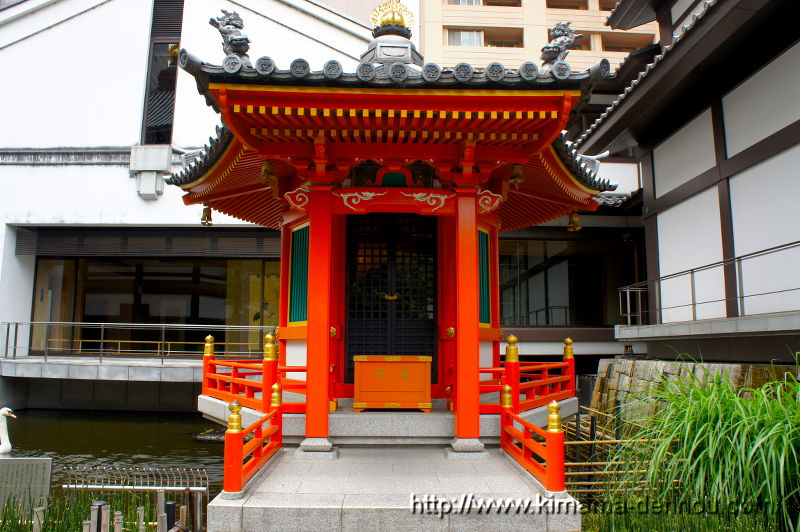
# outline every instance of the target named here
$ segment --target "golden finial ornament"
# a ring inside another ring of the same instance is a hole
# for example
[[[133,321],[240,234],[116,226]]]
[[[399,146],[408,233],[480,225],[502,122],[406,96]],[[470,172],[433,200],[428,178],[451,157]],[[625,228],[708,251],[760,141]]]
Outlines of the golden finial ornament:
[[[503,388],[501,403],[502,408],[512,408],[513,406],[512,389],[510,385],[505,385]]]
[[[409,27],[413,25],[413,14],[410,9],[405,6],[398,0],[388,0],[375,8],[372,13],[371,20],[373,27],[377,27],[391,24]]]
[[[272,385],[271,406],[274,407],[280,406],[282,403],[282,392],[280,384],[276,383]]]
[[[205,206],[203,209],[201,219],[201,225],[206,226],[213,226],[212,219],[212,211],[211,207]]]
[[[519,348],[517,344],[518,340],[516,336],[510,334],[506,340],[507,344],[505,352],[505,362],[519,362]]]
[[[227,406],[230,412],[228,419],[227,432],[237,433],[242,431],[242,418],[241,414],[242,406],[238,402],[234,401]]]
[[[275,336],[271,333],[267,333],[264,338],[264,346],[263,350],[264,354],[264,360],[277,360],[277,351],[275,343]]]
[[[208,335],[205,339],[205,343],[203,352],[203,356],[205,357],[214,355],[214,338],[212,335]]]
[[[553,401],[547,405],[547,407],[550,413],[548,415],[548,432],[561,432],[562,428],[561,429],[562,419],[559,412],[560,408],[559,402]]]
[[[579,216],[577,212],[573,211],[569,216],[567,228],[567,232],[574,232],[581,231],[582,227],[579,222]]]
[[[566,338],[563,343],[564,343],[563,354],[563,358],[567,359],[574,358],[573,341],[571,338]]]

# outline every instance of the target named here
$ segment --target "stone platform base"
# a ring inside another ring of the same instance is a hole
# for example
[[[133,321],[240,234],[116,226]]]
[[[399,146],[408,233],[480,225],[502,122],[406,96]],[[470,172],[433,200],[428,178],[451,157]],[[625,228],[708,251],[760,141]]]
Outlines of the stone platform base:
[[[352,531],[453,531],[457,530],[578,531],[581,525],[580,512],[575,500],[562,493],[560,498],[548,498],[542,486],[529,475],[521,472],[496,448],[486,449],[487,459],[480,461],[448,461],[441,446],[340,448],[340,459],[332,461],[308,461],[295,458],[294,449],[288,449],[276,456],[270,465],[239,500],[213,499],[208,508],[208,530],[212,532],[283,531],[301,532]],[[506,498],[531,502],[527,512],[477,512],[478,500],[486,504],[489,499]]]

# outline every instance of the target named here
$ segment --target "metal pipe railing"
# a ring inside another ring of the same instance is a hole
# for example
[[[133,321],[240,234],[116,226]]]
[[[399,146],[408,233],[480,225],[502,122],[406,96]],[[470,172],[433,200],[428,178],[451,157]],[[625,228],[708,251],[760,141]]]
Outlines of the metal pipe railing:
[[[195,356],[200,357],[205,336],[210,332],[214,333],[220,341],[221,350],[227,355],[240,358],[259,357],[263,348],[263,339],[266,332],[274,331],[274,327],[226,325],[190,324],[106,323],[96,322],[84,322],[18,321],[20,322],[2,322],[4,343],[1,357],[6,358],[15,358],[20,354],[43,355],[46,361],[49,356],[85,356],[98,357],[101,362],[104,358],[119,357],[153,357],[162,359],[179,356]]]
[[[800,248],[800,241],[792,242],[723,260],[649,280],[623,286],[618,289],[620,316],[625,319],[627,325],[642,325],[647,322],[646,318],[651,312],[648,306],[652,295],[655,318],[651,323],[662,323],[664,311],[690,307],[692,320],[698,320],[698,306],[736,300],[739,316],[746,316],[745,298],[749,298],[787,292],[800,291],[800,286],[760,292],[745,294],[743,263],[748,260]],[[735,268],[737,292],[734,298],[725,297],[698,301],[697,290],[697,274],[717,269],[723,269],[731,264]],[[689,281],[689,303],[666,306],[662,305],[662,284],[667,281],[688,277]]]

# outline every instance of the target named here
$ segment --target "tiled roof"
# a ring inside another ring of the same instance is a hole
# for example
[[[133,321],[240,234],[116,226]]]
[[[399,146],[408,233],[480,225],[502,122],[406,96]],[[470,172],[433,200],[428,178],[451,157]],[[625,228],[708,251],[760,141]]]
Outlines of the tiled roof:
[[[209,144],[205,145],[198,155],[194,155],[194,160],[180,171],[171,175],[166,181],[167,183],[180,186],[192,182],[205,174],[222,154],[231,142],[233,138],[233,134],[225,126],[217,126],[216,131],[216,138],[209,136]]]
[[[211,65],[200,61],[185,50],[181,50],[179,58],[180,66],[196,77],[213,76],[216,82],[265,83],[296,85],[415,87],[442,87],[529,89],[543,87],[556,89],[576,86],[613,77],[608,60],[604,59],[589,69],[581,71],[573,71],[567,67],[557,72],[553,70],[543,71],[533,62],[525,62],[515,68],[507,68],[496,61],[484,67],[461,63],[449,69],[429,62],[420,68],[400,63],[388,65],[375,65],[371,63],[360,63],[354,73],[345,73],[340,63],[335,60],[328,61],[320,71],[311,71],[306,59],[295,59],[287,69],[279,69],[269,57],[262,57],[254,62],[255,67],[248,67],[234,61],[224,66]]]
[[[689,24],[682,26],[681,31],[673,40],[671,45],[664,46],[661,54],[655,56],[652,62],[647,64],[645,68],[630,84],[616,100],[611,103],[601,115],[575,142],[579,146],[587,140],[596,129],[616,111],[625,100],[641,83],[654,70],[659,66],[675,47],[680,45],[681,42],[697,24],[715,5],[719,3],[719,0],[706,0],[703,4],[702,10],[694,14]]]
[[[575,144],[566,139],[565,132],[562,132],[552,145],[560,159],[570,171],[574,177],[589,189],[601,191],[611,191],[616,190],[617,184],[598,177],[599,162],[595,159],[590,157],[579,155]]]

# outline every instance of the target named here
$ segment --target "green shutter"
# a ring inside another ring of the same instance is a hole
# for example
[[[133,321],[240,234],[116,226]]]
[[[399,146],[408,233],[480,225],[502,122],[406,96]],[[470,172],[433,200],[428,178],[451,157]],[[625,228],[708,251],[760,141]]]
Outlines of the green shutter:
[[[406,178],[405,174],[397,172],[389,172],[384,174],[382,180],[382,187],[406,187]]]
[[[478,250],[479,272],[479,322],[483,324],[491,324],[490,282],[489,264],[489,235],[482,231],[478,231]]]
[[[308,278],[309,244],[309,227],[305,226],[292,232],[291,245],[290,282],[289,315],[289,322],[299,322],[307,320]]]

